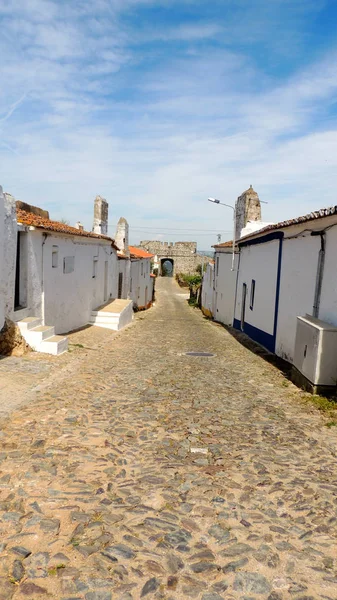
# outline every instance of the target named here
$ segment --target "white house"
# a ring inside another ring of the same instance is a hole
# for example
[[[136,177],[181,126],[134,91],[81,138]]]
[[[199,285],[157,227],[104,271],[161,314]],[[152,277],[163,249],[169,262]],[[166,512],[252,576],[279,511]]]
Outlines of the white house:
[[[122,217],[118,222],[115,239],[119,249],[118,256],[118,298],[130,298],[135,309],[140,310],[146,309],[150,307],[152,303],[154,291],[154,283],[155,279],[151,273],[151,262],[154,257],[154,255],[140,248],[129,245],[129,226],[127,220]]]
[[[154,255],[140,248],[129,246],[131,261],[130,295],[130,297],[133,301],[135,309],[142,310],[149,308],[152,304],[155,278],[151,273],[151,261]]]
[[[238,258],[237,248],[233,255],[233,243],[231,241],[215,245],[214,289],[213,308],[213,316],[215,320],[227,325],[233,325],[235,295]]]
[[[203,274],[202,286],[201,297],[201,309],[205,316],[212,318],[214,315],[214,261],[209,261]]]
[[[237,275],[239,260],[237,242],[240,237],[264,228],[268,223],[261,221],[261,205],[257,192],[251,187],[243,192],[237,199],[235,206],[235,213],[234,217],[235,225],[235,234],[236,246],[233,250],[233,241],[228,241],[213,246],[215,251],[215,258],[213,290],[207,280],[207,272],[203,279],[203,288],[207,290],[207,297],[203,293],[202,300],[202,309],[205,314],[211,312],[214,319],[226,325],[233,325]]]
[[[311,315],[337,327],[337,280],[335,275],[337,248],[337,206],[313,212],[300,218],[285,221],[265,228],[242,239],[238,243],[240,250],[240,259],[237,286],[234,323],[235,327],[245,332],[252,338],[279,356],[292,363],[294,358],[297,316]]]
[[[125,306],[110,305],[117,296],[118,286],[118,272],[117,247],[114,240],[104,234],[84,231],[82,226],[72,227],[66,224],[50,220],[47,212],[14,200],[9,194],[5,194],[4,200],[0,206],[4,205],[5,219],[2,220],[6,237],[4,263],[2,267],[0,300],[1,314],[17,323],[26,340],[34,349],[58,355],[67,348],[67,338],[63,334],[91,323],[117,330],[132,319],[132,303],[124,300]],[[107,231],[108,204],[104,199],[97,197],[95,201],[95,211],[96,227],[100,231]]]

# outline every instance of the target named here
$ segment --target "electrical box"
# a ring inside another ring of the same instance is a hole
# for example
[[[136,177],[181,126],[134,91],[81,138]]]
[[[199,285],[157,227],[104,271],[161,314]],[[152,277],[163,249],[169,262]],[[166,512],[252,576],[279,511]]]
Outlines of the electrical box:
[[[314,386],[327,386],[331,387],[337,385],[337,328],[312,316],[307,315],[304,317],[297,317],[297,326],[295,344],[294,361],[294,365],[299,372]]]

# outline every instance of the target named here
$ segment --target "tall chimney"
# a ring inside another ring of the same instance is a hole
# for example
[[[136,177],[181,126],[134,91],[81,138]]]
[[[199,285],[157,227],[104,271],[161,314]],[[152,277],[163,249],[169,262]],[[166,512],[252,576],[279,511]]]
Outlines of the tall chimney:
[[[94,203],[94,216],[93,229],[94,233],[98,234],[107,235],[108,231],[108,204],[106,200],[100,196],[97,196]]]
[[[115,242],[117,246],[125,255],[129,256],[129,226],[127,221],[125,218],[121,217],[118,222],[117,227],[115,238]]]
[[[246,227],[248,221],[261,221],[261,206],[258,194],[254,190],[251,185],[250,188],[241,194],[238,198],[236,204],[236,220],[235,218],[236,226],[235,239],[237,240],[240,238],[242,229]]]

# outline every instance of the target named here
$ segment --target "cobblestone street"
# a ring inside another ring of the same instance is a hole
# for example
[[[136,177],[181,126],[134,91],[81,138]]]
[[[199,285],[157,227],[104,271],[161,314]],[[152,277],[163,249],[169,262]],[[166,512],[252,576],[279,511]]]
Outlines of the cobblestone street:
[[[29,401],[11,413],[0,434],[0,600],[38,599],[73,600],[203,599],[337,600],[337,428],[326,428],[326,420],[278,370],[243,346],[223,328],[203,318],[201,312],[187,306],[185,294],[171,278],[157,280],[157,300],[154,309],[136,315],[135,323],[119,334],[89,329],[77,335],[90,341],[91,334],[98,342],[92,351],[75,345],[76,351],[57,358],[35,357],[0,360],[0,378],[8,366],[13,380],[23,364]],[[8,380],[2,391],[2,405],[10,401],[11,388]],[[214,353],[214,357],[185,356],[190,350]],[[20,380],[20,396],[24,395],[24,382]]]

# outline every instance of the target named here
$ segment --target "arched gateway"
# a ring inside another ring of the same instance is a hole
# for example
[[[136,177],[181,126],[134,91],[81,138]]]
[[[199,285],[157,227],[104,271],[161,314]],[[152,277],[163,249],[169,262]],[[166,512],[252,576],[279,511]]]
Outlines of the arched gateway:
[[[172,276],[174,276],[178,273],[195,274],[198,265],[202,263],[204,257],[197,254],[197,242],[180,242],[172,243],[156,241],[148,241],[141,241],[140,246],[149,252],[154,255],[154,268],[158,270],[158,275],[163,275],[162,268],[165,261],[169,261],[172,266]]]

